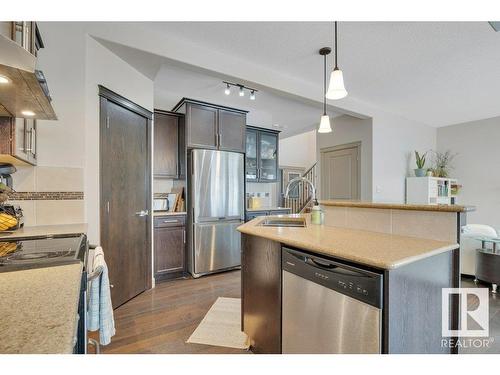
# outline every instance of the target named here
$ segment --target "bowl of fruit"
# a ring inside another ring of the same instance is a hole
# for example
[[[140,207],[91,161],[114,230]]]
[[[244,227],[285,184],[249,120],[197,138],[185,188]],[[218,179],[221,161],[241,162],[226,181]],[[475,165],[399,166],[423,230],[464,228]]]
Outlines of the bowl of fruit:
[[[16,217],[7,212],[4,208],[4,204],[9,198],[9,193],[12,192],[12,189],[3,183],[0,182],[0,232],[9,230],[10,229],[16,227],[18,222]]]

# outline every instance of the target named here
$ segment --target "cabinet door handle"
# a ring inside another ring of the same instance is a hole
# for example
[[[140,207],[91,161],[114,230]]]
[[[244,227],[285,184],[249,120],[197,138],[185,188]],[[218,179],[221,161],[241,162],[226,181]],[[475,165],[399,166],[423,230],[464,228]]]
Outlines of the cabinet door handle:
[[[164,220],[163,223],[178,223],[178,220],[173,220],[174,219],[170,220]]]
[[[135,213],[136,216],[142,217],[147,216],[149,215],[149,211],[147,210],[142,210],[140,211]]]
[[[25,153],[30,152],[32,151],[31,145],[32,147],[32,131],[31,129],[27,131],[26,132],[27,136],[28,134],[28,139],[27,144],[30,146],[23,151],[27,152]]]
[[[186,230],[183,230],[183,242],[185,245],[186,241]]]
[[[31,148],[31,152],[34,157],[36,154],[36,130],[37,129],[33,128],[31,130],[31,145],[30,143]]]

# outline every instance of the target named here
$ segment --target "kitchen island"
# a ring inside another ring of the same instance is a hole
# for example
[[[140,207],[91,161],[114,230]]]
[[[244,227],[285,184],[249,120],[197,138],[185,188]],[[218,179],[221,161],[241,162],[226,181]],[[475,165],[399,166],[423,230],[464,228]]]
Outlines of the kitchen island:
[[[82,270],[82,263],[1,273],[0,274],[0,354],[7,354],[21,353],[25,354],[58,353],[71,354],[76,342],[78,319],[77,315],[79,302]]]
[[[264,218],[257,218],[237,228],[242,234],[242,329],[249,337],[253,351],[257,353],[281,353],[283,349],[282,331],[285,318],[283,296],[284,262],[286,253],[300,251],[312,265],[318,255],[332,262],[349,268],[360,267],[366,274],[375,275],[380,279],[380,332],[376,339],[379,343],[377,352],[386,353],[455,353],[455,349],[442,345],[441,326],[442,288],[455,287],[459,271],[457,259],[459,245],[454,241],[443,241],[327,225],[311,225],[310,217],[306,215],[306,227],[264,227],[260,225]],[[448,316],[451,326],[455,328],[458,324],[458,301],[451,300]],[[355,321],[351,332],[347,332],[347,336],[357,334],[358,327]],[[323,278],[322,283],[327,276],[320,270],[313,277]],[[365,352],[361,349],[341,352]],[[361,289],[360,293],[368,295],[369,291]],[[342,283],[344,288],[357,287]],[[341,319],[349,320],[349,313]]]

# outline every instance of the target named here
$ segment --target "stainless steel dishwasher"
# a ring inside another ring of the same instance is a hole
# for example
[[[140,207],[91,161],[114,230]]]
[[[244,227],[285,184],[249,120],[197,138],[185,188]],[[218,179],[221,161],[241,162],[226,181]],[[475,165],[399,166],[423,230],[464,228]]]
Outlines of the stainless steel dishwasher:
[[[282,267],[283,276],[282,323],[282,353],[381,353],[382,289],[382,275],[371,271],[288,248],[283,248]]]

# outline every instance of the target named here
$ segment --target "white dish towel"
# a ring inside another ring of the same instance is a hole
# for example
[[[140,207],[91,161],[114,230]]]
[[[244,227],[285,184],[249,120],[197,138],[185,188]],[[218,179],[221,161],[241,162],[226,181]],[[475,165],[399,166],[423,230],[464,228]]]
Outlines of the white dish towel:
[[[90,294],[90,298],[87,316],[88,328],[91,331],[99,331],[100,344],[105,345],[111,343],[111,337],[115,335],[115,327],[111,296],[110,286],[107,266],[104,257],[104,253],[101,247],[97,247],[94,251],[92,270],[94,272],[101,268],[102,270],[101,276],[93,280],[88,291]]]

